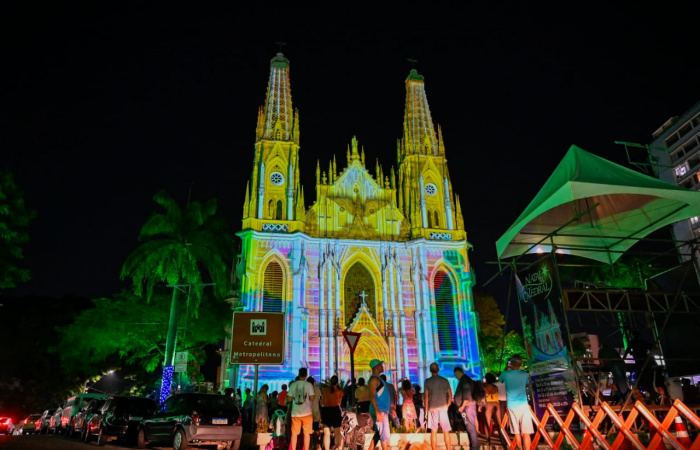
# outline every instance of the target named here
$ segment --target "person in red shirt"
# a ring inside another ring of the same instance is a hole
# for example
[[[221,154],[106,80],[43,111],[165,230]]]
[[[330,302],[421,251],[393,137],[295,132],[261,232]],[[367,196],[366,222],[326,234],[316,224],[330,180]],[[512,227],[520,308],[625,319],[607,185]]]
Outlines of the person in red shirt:
[[[283,409],[281,410],[286,411],[287,408],[286,403],[287,395],[288,391],[287,390],[288,388],[286,384],[281,385],[281,391],[278,395],[278,402],[279,404],[278,409]]]

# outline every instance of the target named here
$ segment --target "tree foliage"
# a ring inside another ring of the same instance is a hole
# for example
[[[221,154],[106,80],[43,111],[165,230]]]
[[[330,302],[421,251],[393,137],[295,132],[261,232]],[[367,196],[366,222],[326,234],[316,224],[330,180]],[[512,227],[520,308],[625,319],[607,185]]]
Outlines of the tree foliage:
[[[508,358],[515,354],[519,354],[525,358],[527,354],[522,335],[512,330],[506,333],[504,332],[505,321],[494,297],[483,293],[474,293],[474,309],[479,315],[480,330],[479,337],[485,373],[491,372],[497,374],[504,370]]]
[[[508,358],[516,354],[522,356],[524,360],[528,359],[524,341],[522,335],[513,330],[499,336],[482,336],[481,343],[482,351],[482,355],[485,373],[492,372],[490,373],[499,374],[505,369]]]
[[[195,201],[189,202],[184,211],[169,194],[162,190],[153,197],[160,210],[151,215],[141,229],[138,239],[143,242],[134,252],[129,255],[123,266],[121,274],[121,279],[130,278],[133,282],[134,292],[138,297],[143,293],[145,286],[146,299],[150,301],[155,286],[159,283],[164,282],[169,285],[187,284],[191,286],[192,296],[195,300],[195,314],[204,289],[203,273],[207,273],[215,285],[214,292],[221,298],[229,293],[229,269],[233,251],[233,236],[227,232],[227,223],[217,212],[217,202],[214,198],[202,203]]]
[[[120,369],[125,376],[136,376],[140,373],[153,372],[162,362],[166,338],[171,298],[165,289],[155,291],[151,303],[126,291],[109,298],[92,299],[93,307],[82,311],[72,323],[59,329],[60,340],[53,351],[59,354],[63,368],[83,380],[92,379],[109,370]],[[184,314],[187,309],[187,298],[183,298],[178,306],[184,312],[180,316],[178,339],[179,351],[187,351],[198,358],[190,358],[195,373],[189,374],[193,377],[197,376],[199,364],[203,363],[204,353],[200,351],[205,345],[219,342],[225,335],[225,327],[231,323],[231,308],[225,301],[212,299],[203,303],[196,318],[191,307],[189,315]]]
[[[29,228],[36,215],[35,211],[26,208],[24,200],[24,194],[15,183],[13,174],[6,170],[0,170],[0,289],[14,288],[19,283],[29,281],[30,273],[28,269],[17,266],[18,261],[24,258],[22,245],[29,241]]]
[[[474,309],[479,315],[480,331],[486,336],[501,336],[503,331],[503,327],[505,323],[504,317],[500,310],[494,297],[490,295],[479,293],[474,293]]]
[[[624,254],[613,264],[598,263],[592,264],[588,259],[568,256],[568,259],[575,264],[560,265],[559,270],[563,285],[574,285],[578,282],[593,285],[600,287],[625,289],[626,288],[634,288],[641,289],[645,287],[644,280],[649,278],[663,270],[660,265],[661,261],[642,257],[638,255],[630,255]],[[576,264],[579,260],[582,264]]]

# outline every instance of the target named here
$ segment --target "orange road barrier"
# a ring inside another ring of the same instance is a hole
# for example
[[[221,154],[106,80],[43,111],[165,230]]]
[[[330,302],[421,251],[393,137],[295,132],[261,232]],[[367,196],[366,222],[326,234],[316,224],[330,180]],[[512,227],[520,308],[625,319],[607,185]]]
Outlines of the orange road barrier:
[[[617,411],[607,403],[603,403],[596,411],[592,407],[587,412],[577,404],[573,405],[566,417],[562,418],[550,403],[542,416],[538,419],[533,411],[532,416],[536,431],[532,439],[532,448],[536,449],[540,440],[551,449],[560,450],[565,443],[575,450],[664,450],[668,448],[675,450],[700,450],[700,434],[692,439],[685,427],[684,419],[697,430],[700,429],[700,418],[678,399],[669,407],[652,407],[654,413],[638,400],[630,410]],[[501,423],[497,424],[499,434],[509,450],[516,450],[516,444],[506,429],[509,417],[506,413]],[[545,427],[551,417],[560,430],[554,440]],[[640,428],[648,427],[650,440],[646,446],[640,441],[637,432]],[[667,412],[664,418],[661,422],[655,413]],[[581,430],[571,430],[574,423],[581,426]],[[601,429],[604,425],[612,427],[607,432]],[[614,432],[615,438],[609,443],[605,436],[612,438]],[[595,412],[593,419],[589,418],[589,411],[591,415]]]

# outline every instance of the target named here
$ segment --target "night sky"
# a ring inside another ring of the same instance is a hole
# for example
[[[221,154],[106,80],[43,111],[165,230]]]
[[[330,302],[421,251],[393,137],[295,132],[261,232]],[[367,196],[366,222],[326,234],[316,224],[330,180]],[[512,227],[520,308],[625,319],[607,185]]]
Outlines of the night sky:
[[[313,203],[316,159],[324,170],[335,153],[339,172],[345,167],[345,151],[354,135],[364,148],[371,174],[378,157],[386,172],[396,164],[396,142],[402,132],[406,79],[413,59],[424,80],[433,120],[442,127],[454,191],[460,195],[469,240],[474,247],[470,255],[480,286],[495,272],[495,242],[528,205],[572,144],[629,167],[624,149],[615,140],[648,144],[652,133],[670,117],[682,114],[700,99],[700,51],[698,35],[698,4],[667,2],[644,6],[594,8],[580,2],[542,8],[528,2],[515,9],[499,2],[445,8],[426,2],[364,7],[359,4],[327,2],[308,10],[283,10],[268,2],[218,9],[198,3],[183,9],[168,3],[114,3],[42,5],[22,1],[22,6],[4,10],[4,127],[0,166],[10,169],[25,192],[27,205],[38,211],[23,264],[32,270],[33,280],[2,296],[108,296],[129,285],[118,279],[122,262],[136,246],[140,227],[155,207],[152,197],[162,187],[181,202],[216,198],[234,233],[240,229],[245,188],[251,173],[258,107],[264,103],[271,59],[284,41],[283,53],[291,61],[290,74],[294,106],[300,111],[301,173],[308,207]],[[505,302],[503,283],[477,287]]]

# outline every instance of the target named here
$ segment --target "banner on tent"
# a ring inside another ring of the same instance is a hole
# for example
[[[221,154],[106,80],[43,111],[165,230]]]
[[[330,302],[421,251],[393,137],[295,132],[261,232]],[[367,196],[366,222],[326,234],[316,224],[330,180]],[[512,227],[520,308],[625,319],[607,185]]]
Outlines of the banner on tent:
[[[532,382],[534,406],[538,417],[546,411],[547,403],[552,403],[559,415],[566,416],[577,397],[576,381],[568,354],[566,329],[560,291],[552,256],[548,254],[524,270],[520,270],[516,275],[517,290],[525,343],[531,365],[530,372]],[[551,428],[554,420],[550,420],[546,427]]]

